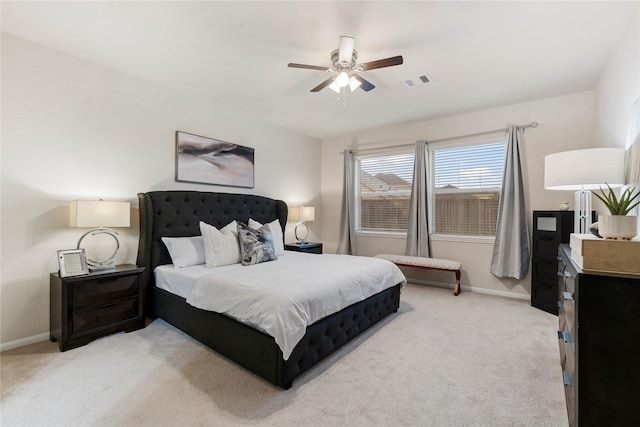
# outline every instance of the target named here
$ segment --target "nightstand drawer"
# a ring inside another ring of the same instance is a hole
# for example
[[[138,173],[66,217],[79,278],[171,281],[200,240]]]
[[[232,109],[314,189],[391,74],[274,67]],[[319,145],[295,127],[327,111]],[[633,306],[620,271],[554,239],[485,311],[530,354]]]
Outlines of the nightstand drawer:
[[[72,298],[74,309],[92,305],[97,305],[113,301],[118,299],[138,295],[138,274],[134,275],[115,278],[96,279],[82,284],[77,284],[72,287],[73,298]]]
[[[72,318],[72,334],[77,334],[82,332],[89,331],[105,326],[109,326],[122,321],[139,318],[138,303],[138,298],[135,296],[121,300],[109,302],[89,308],[73,311]]]

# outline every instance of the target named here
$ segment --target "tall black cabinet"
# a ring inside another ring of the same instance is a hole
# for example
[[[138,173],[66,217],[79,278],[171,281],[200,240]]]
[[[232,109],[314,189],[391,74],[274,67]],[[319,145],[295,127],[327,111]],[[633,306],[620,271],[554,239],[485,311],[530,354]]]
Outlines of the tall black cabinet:
[[[533,240],[531,286],[531,302],[532,306],[556,315],[558,314],[558,304],[557,266],[558,248],[561,243],[569,243],[570,233],[574,232],[574,211],[533,211]]]

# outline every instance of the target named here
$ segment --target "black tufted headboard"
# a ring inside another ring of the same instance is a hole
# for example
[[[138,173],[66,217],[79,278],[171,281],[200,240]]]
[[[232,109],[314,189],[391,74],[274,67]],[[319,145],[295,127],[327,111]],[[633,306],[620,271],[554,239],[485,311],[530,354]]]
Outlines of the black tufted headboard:
[[[169,254],[161,239],[163,237],[183,237],[200,235],[199,221],[203,221],[219,229],[235,219],[246,224],[250,217],[263,224],[278,219],[284,232],[288,211],[287,205],[283,201],[255,195],[190,191],[155,191],[138,194],[140,219],[140,233],[137,260],[137,265],[146,267],[143,279],[145,287],[147,314],[152,313],[154,279],[153,270],[159,265],[172,263]]]

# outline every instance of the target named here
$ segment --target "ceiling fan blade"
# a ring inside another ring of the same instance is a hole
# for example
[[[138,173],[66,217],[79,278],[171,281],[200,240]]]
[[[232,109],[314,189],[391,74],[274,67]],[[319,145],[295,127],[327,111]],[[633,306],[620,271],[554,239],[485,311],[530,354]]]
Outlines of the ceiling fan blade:
[[[381,68],[403,64],[403,56],[397,56],[384,59],[369,62],[361,64],[363,71]]]
[[[326,71],[330,71],[330,68],[327,67],[302,64],[292,63],[288,63],[288,67],[294,68],[298,68],[315,70]]]
[[[352,77],[359,81],[360,83],[360,88],[367,92],[375,88],[375,86],[371,83],[360,76],[356,74],[352,74]]]
[[[355,44],[355,39],[351,37],[345,36],[341,36],[339,44],[339,62],[351,63],[352,59],[353,52]]]
[[[335,76],[333,76],[324,81],[320,84],[312,89],[311,90],[310,92],[318,92],[324,88],[332,83],[335,78]]]

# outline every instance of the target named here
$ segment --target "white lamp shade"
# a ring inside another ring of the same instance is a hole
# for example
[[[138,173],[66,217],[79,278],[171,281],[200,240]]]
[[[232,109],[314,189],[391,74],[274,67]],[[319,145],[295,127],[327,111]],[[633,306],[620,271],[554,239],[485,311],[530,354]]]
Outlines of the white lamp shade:
[[[289,220],[297,222],[298,221],[315,221],[315,208],[308,206],[294,206],[289,209]]]
[[[555,153],[545,156],[544,177],[544,188],[551,190],[576,190],[583,189],[587,190],[598,189],[608,183],[612,187],[618,187],[624,185],[625,181],[624,174],[624,150],[620,148],[593,148]]]
[[[70,202],[70,227],[130,227],[130,202],[90,201],[75,200]]]

